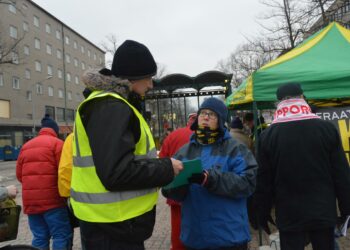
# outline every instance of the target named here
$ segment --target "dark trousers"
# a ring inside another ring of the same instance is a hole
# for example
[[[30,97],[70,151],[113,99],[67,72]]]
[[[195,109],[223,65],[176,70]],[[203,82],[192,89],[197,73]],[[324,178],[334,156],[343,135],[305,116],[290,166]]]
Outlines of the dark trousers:
[[[212,249],[213,248],[197,249],[186,247],[186,250],[247,250],[248,248],[248,243],[243,244],[238,246],[230,247],[224,247]]]
[[[119,241],[115,240],[111,234],[108,234],[96,226],[94,227],[83,222],[80,222],[81,241],[83,250],[145,250],[144,246],[144,242],[133,242]]]
[[[281,250],[304,250],[308,238],[312,245],[312,250],[334,250],[334,228],[325,228],[327,229],[312,230],[308,231],[292,232],[284,232],[280,231],[280,238]]]

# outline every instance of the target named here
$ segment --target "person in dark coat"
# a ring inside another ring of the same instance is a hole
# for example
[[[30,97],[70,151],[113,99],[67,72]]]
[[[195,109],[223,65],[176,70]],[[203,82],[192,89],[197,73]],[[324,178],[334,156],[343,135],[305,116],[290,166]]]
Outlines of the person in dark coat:
[[[270,214],[271,206],[275,206],[277,227],[280,233],[281,250],[299,250],[304,249],[305,239],[308,235],[314,250],[334,250],[334,230],[337,220],[337,209],[336,202],[338,198],[338,204],[342,218],[350,214],[350,169],[343,150],[339,134],[334,125],[321,119],[313,113],[303,97],[303,92],[299,83],[289,83],[279,86],[276,94],[279,101],[272,125],[261,134],[258,147],[258,165],[259,163],[255,200],[257,204],[259,221],[262,226],[266,226]]]
[[[159,187],[166,185],[182,170],[182,162],[169,158],[157,159],[153,137],[147,124],[140,112],[142,107],[141,98],[148,90],[153,88],[152,76],[157,73],[157,66],[151,53],[146,46],[136,41],[127,40],[115,51],[111,70],[105,68],[100,70],[92,69],[84,73],[82,80],[87,88],[92,92],[89,96],[78,108],[75,122],[75,131],[83,131],[74,135],[73,146],[87,151],[88,169],[78,160],[82,158],[73,150],[73,166],[70,199],[75,215],[79,220],[83,250],[109,250],[116,249],[139,250],[144,249],[144,241],[152,235],[156,213],[157,191]],[[83,182],[82,177],[88,180]]]

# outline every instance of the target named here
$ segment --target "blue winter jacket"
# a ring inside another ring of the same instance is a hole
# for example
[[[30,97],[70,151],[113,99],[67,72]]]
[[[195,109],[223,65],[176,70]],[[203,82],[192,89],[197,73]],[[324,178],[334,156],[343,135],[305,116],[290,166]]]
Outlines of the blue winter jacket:
[[[250,236],[247,211],[246,206],[246,198],[254,192],[256,180],[257,164],[252,154],[247,147],[231,137],[228,131],[226,130],[223,138],[220,138],[216,143],[208,145],[199,144],[192,135],[190,143],[181,148],[175,156],[176,159],[183,161],[197,159],[201,159],[203,169],[208,171],[209,175],[207,183],[204,188],[197,184],[193,184],[170,190],[162,190],[163,195],[182,202],[181,229],[181,234],[180,238],[184,245],[191,248],[200,249],[204,248],[209,249],[216,249],[222,247],[228,247],[240,245],[250,241]]]

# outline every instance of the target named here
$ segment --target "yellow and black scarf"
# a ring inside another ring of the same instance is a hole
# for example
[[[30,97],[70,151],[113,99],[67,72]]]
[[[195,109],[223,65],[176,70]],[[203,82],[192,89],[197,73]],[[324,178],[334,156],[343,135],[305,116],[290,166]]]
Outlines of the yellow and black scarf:
[[[197,141],[202,144],[211,144],[217,141],[218,138],[220,133],[219,134],[219,129],[217,129],[213,130],[208,127],[206,127],[198,126],[198,127],[195,132]]]

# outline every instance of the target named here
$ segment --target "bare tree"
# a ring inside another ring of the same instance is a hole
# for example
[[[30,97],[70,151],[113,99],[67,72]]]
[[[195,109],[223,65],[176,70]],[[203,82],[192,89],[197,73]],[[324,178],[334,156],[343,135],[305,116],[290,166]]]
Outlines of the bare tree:
[[[159,63],[157,63],[157,73],[154,77],[154,78],[159,79],[160,79],[169,73],[167,73],[166,65]]]
[[[217,68],[225,73],[229,73],[233,74],[232,81],[232,87],[237,87],[245,79],[256,70],[260,68],[265,64],[270,61],[276,58],[281,51],[282,50],[276,50],[274,44],[270,41],[266,39],[260,38],[251,39],[251,40],[247,38],[247,42],[238,46],[236,50],[227,58],[222,60],[217,64]]]
[[[296,0],[261,0],[261,3],[269,8],[269,11],[263,14],[260,19],[261,20],[268,24],[259,23],[263,30],[261,35],[268,38],[276,47],[275,49],[285,52],[296,47],[303,39],[303,34],[308,31],[312,24],[315,20],[311,10],[306,8],[308,4],[304,1]]]
[[[101,42],[100,44],[102,48],[106,53],[106,66],[111,67],[113,59],[113,57],[116,51],[120,44],[119,45],[118,39],[115,34],[110,34],[106,36],[106,41]]]
[[[319,30],[329,24],[329,22],[333,21],[337,21],[341,23],[342,23],[342,15],[337,15],[337,11],[348,2],[345,0],[307,0],[308,4],[307,7],[315,18],[315,23],[310,31],[308,35],[310,35],[315,32]]]
[[[16,29],[12,31],[16,33],[11,37],[8,35],[9,30],[5,29],[0,23],[0,64],[4,65],[5,64],[17,64],[22,63],[25,56],[24,55],[21,48],[23,39],[24,39],[25,33],[20,34]],[[22,14],[21,10],[17,9],[14,1],[4,0],[0,0],[0,5],[12,5],[16,10]]]

